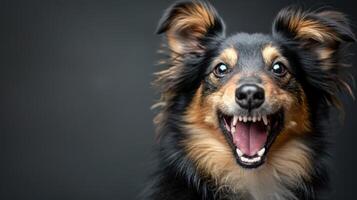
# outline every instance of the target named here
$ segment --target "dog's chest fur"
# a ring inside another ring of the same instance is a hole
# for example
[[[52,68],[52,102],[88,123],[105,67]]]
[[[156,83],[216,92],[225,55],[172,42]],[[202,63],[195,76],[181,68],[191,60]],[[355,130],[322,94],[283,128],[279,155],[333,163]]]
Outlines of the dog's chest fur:
[[[309,149],[300,141],[293,141],[286,145],[286,146],[278,157],[272,158],[273,162],[261,167],[260,169],[256,169],[242,175],[238,184],[242,184],[239,188],[232,186],[234,188],[238,188],[235,190],[246,191],[242,194],[245,194],[243,199],[260,200],[282,200],[286,199],[297,200],[298,198],[291,189],[292,188],[300,187],[304,185],[303,177],[308,175],[303,173],[305,169],[302,166],[298,161],[304,159],[308,160],[308,153]],[[235,196],[233,199],[240,199]],[[303,165],[307,167],[308,165]],[[242,192],[237,192],[241,194]]]

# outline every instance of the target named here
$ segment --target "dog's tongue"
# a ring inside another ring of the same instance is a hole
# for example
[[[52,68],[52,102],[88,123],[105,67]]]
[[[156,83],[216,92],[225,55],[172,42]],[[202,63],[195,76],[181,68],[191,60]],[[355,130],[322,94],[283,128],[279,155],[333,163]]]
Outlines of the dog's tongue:
[[[237,125],[236,126],[236,130],[233,136],[233,141],[237,147],[241,150],[244,155],[252,156],[256,155],[259,150],[263,148],[267,140],[268,135],[266,127],[263,123],[259,122],[249,122],[245,123],[241,122],[238,121]]]

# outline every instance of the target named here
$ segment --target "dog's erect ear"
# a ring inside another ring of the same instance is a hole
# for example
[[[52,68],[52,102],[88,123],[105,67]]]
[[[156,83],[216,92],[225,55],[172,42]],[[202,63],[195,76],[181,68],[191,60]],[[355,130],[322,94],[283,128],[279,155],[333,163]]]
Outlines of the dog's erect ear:
[[[203,42],[219,37],[224,36],[224,24],[214,8],[207,2],[194,0],[195,1],[184,1],[176,3],[167,9],[159,23],[157,31],[158,34],[165,33],[167,37],[169,47],[172,53],[180,55],[190,53],[202,53],[205,49]]]
[[[333,56],[339,50],[341,44],[355,41],[355,37],[348,24],[348,21],[342,13],[335,11],[309,12],[303,12],[299,9],[295,8],[285,8],[279,12],[273,24],[273,36],[277,35],[282,36],[292,41],[296,41],[299,46],[304,49],[316,54],[323,61],[323,65],[321,66],[328,70],[333,67],[334,63],[336,63]]]
[[[310,45],[316,45],[320,44],[332,48],[342,42],[350,42],[355,41],[355,37],[348,24],[348,20],[346,18],[342,13],[335,11],[309,12],[303,12],[297,8],[285,8],[279,12],[273,24],[273,34],[280,34],[288,38],[301,41],[303,45],[309,46]]]
[[[161,91],[161,100],[156,106],[169,105],[168,102],[179,94],[188,94],[194,88],[198,87],[200,81],[199,77],[202,76],[201,69],[203,69],[201,64],[204,63],[204,54],[212,48],[216,48],[218,43],[225,37],[225,27],[223,22],[213,7],[208,2],[196,0],[190,1],[179,1],[167,9],[160,21],[157,31],[158,34],[165,34],[167,41],[169,59],[161,61],[163,64],[167,64],[168,68],[156,73],[156,78],[153,83]]]
[[[346,90],[351,93],[351,90],[348,85],[344,80],[342,74],[344,66],[341,62],[341,51],[344,44],[356,41],[355,37],[350,27],[346,18],[342,13],[335,11],[304,12],[297,8],[290,8],[292,7],[283,9],[279,12],[273,24],[273,36],[285,38],[289,43],[300,49],[305,53],[303,54],[312,56],[306,60],[307,65],[304,70],[308,75],[309,81],[323,92],[323,96],[327,101],[336,105],[336,93],[342,90]]]

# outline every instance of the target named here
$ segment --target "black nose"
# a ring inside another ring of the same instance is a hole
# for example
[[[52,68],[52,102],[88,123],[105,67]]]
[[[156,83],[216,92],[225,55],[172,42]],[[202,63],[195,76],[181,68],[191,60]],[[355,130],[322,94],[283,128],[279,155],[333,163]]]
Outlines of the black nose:
[[[247,84],[240,86],[236,91],[236,102],[243,108],[251,110],[252,109],[257,108],[262,104],[263,104],[265,97],[264,90],[260,87],[254,84]]]

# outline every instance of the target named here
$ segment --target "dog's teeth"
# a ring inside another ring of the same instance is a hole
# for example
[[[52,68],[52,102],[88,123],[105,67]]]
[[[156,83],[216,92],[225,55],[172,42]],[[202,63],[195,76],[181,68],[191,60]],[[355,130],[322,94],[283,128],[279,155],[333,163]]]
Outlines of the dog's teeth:
[[[261,160],[261,157],[255,157],[251,159],[253,163],[254,162],[257,162]]]
[[[240,156],[240,159],[245,162],[249,162],[247,161],[248,159],[242,156]]]
[[[257,117],[257,121],[261,121],[261,116],[259,114]]]
[[[240,159],[244,162],[249,162],[250,164],[250,159],[245,157],[240,157]]]
[[[231,134],[235,134],[235,130],[236,130],[235,126],[232,126],[231,129]]]
[[[236,126],[238,118],[239,117],[235,116],[234,115],[232,123],[234,127],[235,126]]]
[[[242,121],[243,120],[242,116],[239,116],[239,121]]]
[[[257,162],[261,160],[261,159],[260,155],[259,157],[256,157],[252,159],[251,158],[252,162]]]
[[[247,116],[244,116],[243,119],[244,122],[247,122]]]
[[[260,157],[264,155],[265,151],[265,147],[263,148],[259,151],[257,153],[259,157],[260,155]]]
[[[252,118],[253,122],[256,122],[256,117],[255,116]]]
[[[240,157],[240,158],[243,162],[252,163],[257,162],[261,160],[261,157],[256,157],[249,159],[251,158],[247,158],[243,156]]]
[[[251,121],[251,117],[248,117],[248,121]]]
[[[263,114],[262,119],[265,125],[268,125],[268,122],[267,117],[268,116],[264,115]]]
[[[239,157],[243,156],[243,154],[240,149],[236,148],[236,151]]]

